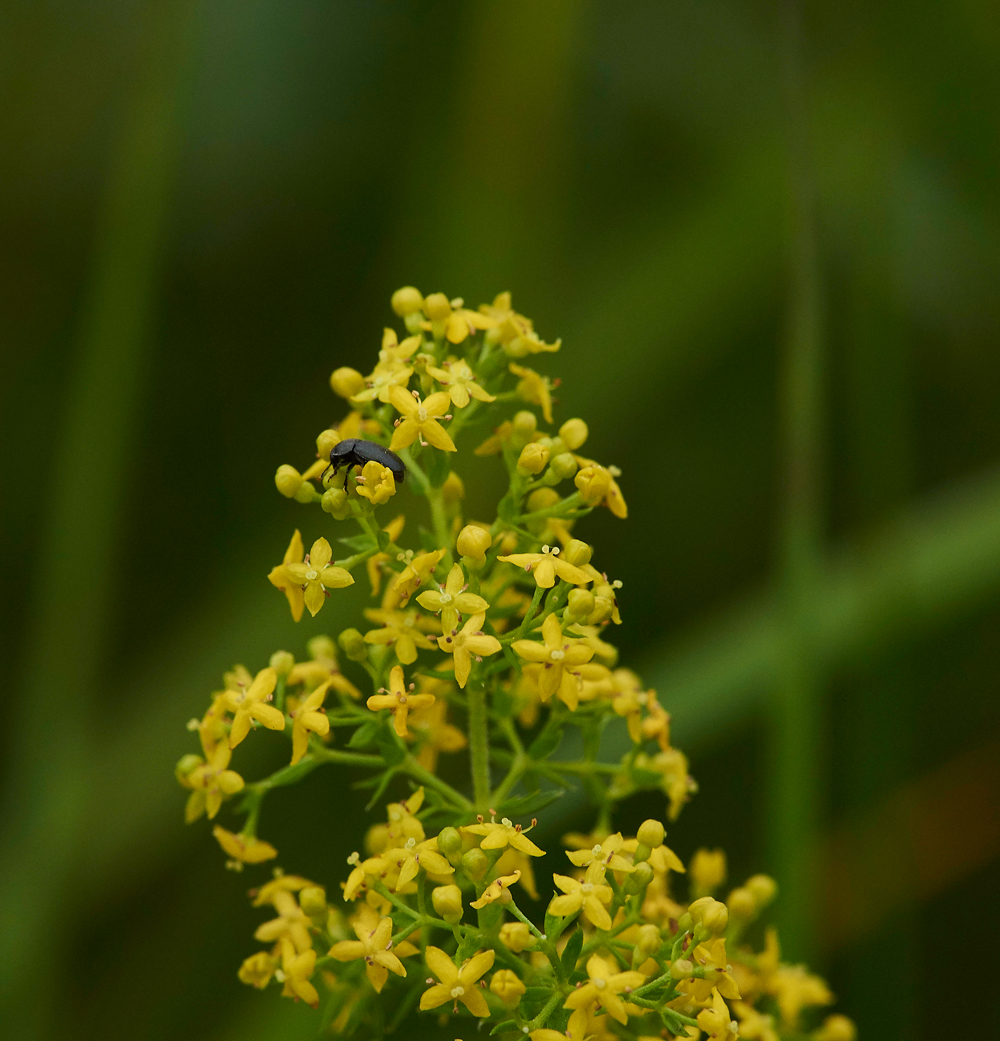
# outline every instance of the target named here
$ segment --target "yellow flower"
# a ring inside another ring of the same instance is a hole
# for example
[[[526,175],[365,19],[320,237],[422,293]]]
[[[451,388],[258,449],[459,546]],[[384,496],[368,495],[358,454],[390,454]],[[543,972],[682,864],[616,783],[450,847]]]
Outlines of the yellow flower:
[[[230,832],[216,824],[213,830],[213,834],[224,851],[234,860],[241,863],[256,864],[277,857],[277,850],[270,844],[255,837]]]
[[[633,865],[620,854],[625,844],[620,832],[608,836],[600,843],[595,843],[592,847],[574,851],[567,851],[566,856],[576,867],[588,867],[596,862],[605,869],[629,872],[633,871]]]
[[[583,883],[571,877],[553,874],[553,882],[565,895],[554,896],[548,907],[548,913],[563,917],[582,911],[587,920],[597,928],[605,930],[611,929],[612,921],[606,907],[613,900],[613,890],[606,884],[603,864],[598,861],[591,864],[587,869]]]
[[[295,581],[288,573],[287,568],[288,564],[298,564],[302,562],[304,553],[304,548],[300,532],[296,529],[285,553],[282,564],[273,568],[268,576],[269,581],[286,595],[293,618],[297,623],[301,618],[303,611],[304,599],[301,584]]]
[[[487,1018],[490,1014],[486,1001],[477,985],[480,978],[492,967],[495,957],[494,950],[480,951],[458,969],[446,953],[434,946],[427,946],[425,953],[427,966],[440,982],[423,993],[420,1003],[420,1010],[434,1009],[450,1001],[454,1003],[454,1010],[457,1011],[458,1002],[462,1002],[474,1016]]]
[[[392,592],[398,597],[400,606],[405,606],[414,592],[432,576],[446,550],[444,548],[415,556],[407,562],[407,566],[397,575],[391,587]]]
[[[235,748],[248,735],[253,719],[273,730],[283,730],[285,726],[285,717],[278,709],[265,703],[270,700],[277,681],[277,672],[272,668],[265,668],[259,672],[250,685],[236,690],[227,690],[225,694],[227,708],[234,714],[229,740],[230,749]]]
[[[697,1016],[698,1027],[713,1041],[736,1041],[739,1035],[737,1022],[733,1020],[723,999],[717,990],[712,991],[712,1007],[704,1009]]]
[[[775,997],[784,1025],[793,1029],[797,1027],[800,1012],[803,1007],[830,1004],[834,999],[826,983],[818,976],[809,973],[803,965],[780,965],[766,984],[766,991]]]
[[[363,958],[366,963],[366,974],[376,992],[381,992],[387,979],[390,970],[397,975],[405,977],[407,972],[401,961],[392,951],[392,918],[382,917],[374,929],[368,929],[367,925],[357,921],[353,926],[358,939],[354,941],[342,941],[333,945],[329,952],[330,956],[341,962]]]
[[[857,1031],[855,1024],[847,1016],[836,1014],[826,1018],[822,1026],[814,1035],[815,1041],[856,1041]]]
[[[627,506],[616,479],[622,472],[615,466],[604,467],[593,460],[575,456],[580,469],[577,475],[576,482],[586,502],[591,505],[601,504],[607,506],[613,514],[621,519],[627,518],[628,512]],[[579,476],[586,473],[584,479]]]
[[[264,942],[271,943],[285,938],[291,942],[298,953],[311,949],[310,924],[309,920],[290,891],[278,888],[271,891],[269,901],[278,913],[278,917],[261,924],[254,933],[255,939]]]
[[[486,617],[482,614],[475,614],[468,619],[461,630],[454,629],[438,638],[437,646],[443,652],[453,654],[456,680],[461,688],[465,688],[471,669],[472,656],[476,657],[477,661],[481,661],[482,656],[495,654],[503,648],[495,637],[484,634],[480,629]]]
[[[428,590],[416,596],[418,603],[427,610],[433,613],[440,613],[443,632],[448,632],[456,627],[459,615],[485,614],[491,605],[482,597],[465,591],[467,586],[462,568],[457,562],[452,567],[445,584],[440,586],[438,591]]]
[[[686,756],[675,747],[667,751],[662,751],[653,757],[640,753],[636,758],[634,764],[637,768],[659,774],[662,779],[661,786],[669,801],[669,819],[675,821],[692,791],[696,789],[695,783],[688,773],[688,764]]]
[[[576,681],[571,672],[573,666],[589,662],[594,652],[581,640],[571,640],[563,636],[561,624],[556,614],[547,615],[542,627],[543,642],[525,639],[514,641],[511,646],[515,653],[525,661],[538,663],[542,666],[538,678],[539,691],[543,701],[547,701],[555,692],[563,687],[572,688],[562,692],[573,701],[577,696]]]
[[[500,940],[507,948],[515,953],[521,953],[530,946],[534,946],[534,938],[528,925],[519,921],[505,923],[500,930]]]
[[[647,862],[657,872],[662,873],[669,870],[679,873],[685,873],[685,867],[679,857],[667,846],[661,844],[652,848]],[[638,844],[638,839],[627,839],[622,846],[622,852],[634,853]]]
[[[499,901],[503,903],[509,902],[510,897],[504,897],[508,889],[520,880],[521,871],[516,871],[512,874],[498,877],[485,888],[481,896],[469,905],[478,910],[483,908],[489,904]]]
[[[232,753],[227,743],[221,742],[210,751],[206,747],[205,752],[207,762],[191,771],[187,778],[188,783],[193,790],[188,800],[185,813],[188,824],[199,818],[205,811],[211,820],[218,813],[224,796],[231,795],[245,787],[241,776],[228,768]]]
[[[453,441],[438,421],[438,417],[446,416],[450,403],[449,395],[442,392],[433,393],[424,401],[399,387],[393,387],[388,398],[403,418],[397,420],[390,448],[394,452],[411,445],[417,439],[422,446],[429,444],[446,451],[457,451]]]
[[[501,874],[511,874],[516,871],[520,871],[521,875],[519,882],[520,887],[524,889],[533,900],[539,899],[532,861],[530,856],[508,845],[494,866],[494,870]]]
[[[495,296],[492,305],[481,304],[479,308],[480,313],[496,322],[496,327],[487,333],[487,342],[500,343],[511,357],[522,357],[528,353],[551,352],[559,350],[561,341],[549,345],[540,340],[533,330],[533,324],[531,320],[513,311],[511,304],[511,293],[505,292]]]
[[[492,402],[496,400],[495,396],[489,394],[475,382],[476,376],[465,361],[450,357],[444,364],[443,368],[427,365],[427,373],[447,388],[447,392],[456,408],[465,408],[469,403],[470,397],[485,402]]]
[[[308,750],[309,734],[314,733],[324,737],[329,731],[329,720],[321,708],[331,681],[327,681],[315,689],[291,714],[293,721],[293,749],[291,765],[298,763]]]
[[[733,1006],[739,1020],[739,1036],[746,1041],[780,1041],[780,1036],[774,1026],[774,1017],[768,1014],[761,1013],[750,1005],[744,1002],[738,1002]],[[825,1041],[819,1033],[813,1036],[818,1041]]]
[[[690,958],[696,966],[701,966],[704,970],[704,978],[691,978],[684,981],[686,993],[697,1003],[701,1004],[710,1000],[713,987],[717,987],[718,991],[724,998],[737,1001],[740,997],[740,991],[732,975],[727,956],[725,939],[720,937],[707,943],[701,943],[694,950]]]
[[[624,991],[630,991],[646,982],[643,974],[637,971],[619,972],[615,964],[597,955],[593,955],[587,962],[588,982],[579,987],[569,995],[562,1007],[573,1009],[588,1009],[597,1004],[601,1005],[613,1018],[624,1025],[628,1018],[624,1003],[619,994]]]
[[[433,703],[435,699],[431,694],[413,694],[414,684],[406,689],[403,668],[397,664],[390,673],[390,689],[381,688],[379,693],[368,698],[366,706],[373,711],[387,709],[393,714],[396,733],[402,738],[407,737],[407,713],[412,709],[424,707]]]
[[[413,372],[412,368],[398,361],[390,360],[385,362],[379,362],[373,371],[366,379],[367,388],[349,399],[353,402],[359,404],[377,399],[383,403],[388,403],[391,392],[395,389],[400,389],[405,393],[405,388]]]
[[[525,985],[512,970],[502,969],[493,974],[490,984],[490,991],[499,998],[505,1007],[509,1009],[516,1008],[526,990]]]
[[[262,951],[245,959],[238,971],[238,977],[242,983],[251,985],[258,989],[264,989],[274,974],[276,964],[274,958],[266,952]]]
[[[420,868],[433,875],[448,875],[454,873],[454,868],[438,850],[437,837],[418,842],[413,838],[409,838],[402,847],[388,850],[382,854],[382,859],[398,871],[398,878],[394,888],[400,890],[416,877]]]
[[[501,849],[510,846],[516,850],[534,856],[544,856],[544,851],[527,838],[520,825],[515,825],[506,816],[498,824],[495,819],[488,823],[483,823],[481,816],[478,824],[465,826],[461,829],[469,833],[482,836],[481,848],[486,850]]]
[[[462,299],[450,300],[442,293],[434,293],[425,298],[422,308],[430,321],[420,323],[421,328],[431,331],[435,339],[445,336],[449,342],[456,345],[463,342],[469,336],[475,334],[476,330],[490,329],[497,323],[494,319],[484,314],[464,309]]]
[[[408,361],[420,345],[422,339],[420,335],[413,335],[399,342],[395,330],[389,327],[384,328],[381,346],[379,353],[379,362],[384,363],[393,362],[400,363]]]
[[[515,391],[527,402],[540,405],[545,421],[549,423],[553,423],[552,410],[551,385],[548,377],[543,377],[532,369],[518,365],[510,362],[509,371],[520,378]]]
[[[398,590],[394,587],[386,591],[381,609],[365,609],[364,614],[370,621],[379,622],[384,627],[367,632],[364,637],[366,643],[392,647],[400,664],[409,665],[417,659],[417,647],[424,649],[433,649],[435,645],[423,630],[435,631],[438,627],[436,620],[421,617],[416,610],[403,611],[392,606],[398,601]]]
[[[383,504],[396,492],[395,481],[392,471],[388,468],[375,461],[370,461],[363,467],[361,475],[357,478],[356,485],[357,494],[369,500],[374,507]]]
[[[302,953],[296,954],[294,945],[284,937],[281,942],[282,962],[281,978],[284,984],[282,995],[302,1000],[313,1008],[318,1008],[319,996],[317,990],[309,980],[315,971],[316,953],[312,948]]]
[[[724,883],[727,874],[726,857],[724,850],[720,849],[710,850],[702,848],[697,850],[693,856],[689,865],[691,886],[693,894],[696,898],[710,895]]]
[[[537,587],[543,589],[553,588],[557,577],[573,585],[582,585],[591,581],[590,577],[582,570],[560,558],[558,547],[543,546],[541,553],[523,553],[499,556],[498,560],[508,562],[522,568],[533,575]]]
[[[321,537],[314,542],[308,555],[303,563],[290,563],[285,566],[286,573],[295,583],[304,588],[304,601],[312,616],[316,615],[324,603],[327,589],[346,587],[354,583],[354,579],[348,571],[341,567],[329,564],[332,558],[332,550],[328,541]]]

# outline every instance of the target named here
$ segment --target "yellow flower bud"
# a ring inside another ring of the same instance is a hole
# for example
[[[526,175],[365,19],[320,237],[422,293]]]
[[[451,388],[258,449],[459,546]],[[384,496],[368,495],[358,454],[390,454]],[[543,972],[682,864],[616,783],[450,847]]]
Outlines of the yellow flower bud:
[[[506,1008],[511,1009],[517,1007],[526,989],[524,984],[512,970],[502,969],[494,973],[490,983],[490,991],[499,998]]]
[[[574,566],[579,567],[583,567],[590,562],[593,550],[591,546],[577,539],[571,539],[564,548],[563,553],[563,559]]]
[[[756,911],[756,904],[752,893],[747,887],[737,887],[731,891],[726,901],[730,914],[734,919],[747,920],[752,918]]]
[[[469,524],[462,528],[458,536],[456,547],[457,551],[460,555],[473,561],[480,565],[484,563],[486,555],[492,545],[492,538],[488,530],[477,525]]]
[[[319,434],[316,439],[317,453],[320,458],[328,459],[332,450],[341,439],[338,433],[335,429],[326,429]]]
[[[448,923],[453,924],[461,920],[463,915],[462,894],[461,889],[456,885],[443,885],[435,888],[432,892],[432,903],[437,914]]]
[[[477,881],[483,878],[489,866],[489,861],[487,855],[478,846],[465,852],[461,859],[461,865],[470,878]]]
[[[423,308],[424,300],[419,290],[411,286],[404,286],[393,293],[391,299],[391,307],[396,314],[404,318]]]
[[[570,591],[567,600],[567,611],[571,620],[578,621],[587,617],[594,611],[595,603],[593,594],[588,590],[577,587]]]
[[[192,787],[188,782],[188,778],[192,771],[204,764],[204,759],[198,755],[191,753],[181,757],[175,768],[175,774],[180,784],[186,787]]]
[[[428,295],[423,302],[423,309],[428,318],[432,321],[444,321],[451,315],[452,311],[451,305],[446,295],[440,292]]]
[[[722,885],[726,877],[726,857],[724,851],[720,849],[712,851],[703,848],[696,851],[689,866],[689,876],[694,894],[698,897],[709,895]]]
[[[550,463],[547,478],[551,479],[553,483],[557,483],[562,480],[572,477],[576,473],[578,466],[576,459],[570,452],[563,452],[554,456]]]
[[[559,502],[561,498],[557,492],[551,488],[538,488],[528,496],[526,505],[528,512],[533,512],[548,508]]]
[[[515,414],[512,421],[511,441],[516,447],[520,447],[532,440],[537,428],[537,418],[533,412],[526,410],[522,410]]]
[[[518,921],[505,923],[500,929],[500,940],[507,948],[515,953],[520,953],[534,945],[534,938],[527,924]]]
[[[687,959],[677,959],[670,965],[670,974],[673,979],[678,980],[688,978],[693,974],[694,970],[693,962]]]
[[[336,658],[336,647],[331,637],[320,634],[309,639],[306,645],[310,657],[315,660]]]
[[[287,676],[294,666],[295,662],[294,656],[289,652],[280,650],[273,653],[270,658],[269,663],[270,667],[274,668],[279,676]]]
[[[524,446],[517,461],[517,470],[523,476],[542,473],[549,460],[549,449],[539,442],[531,442]]]
[[[657,847],[663,844],[666,834],[665,829],[662,823],[653,819],[647,819],[640,826],[637,832],[637,838],[639,842],[644,844],[652,849]]]
[[[341,648],[349,659],[356,662],[366,661],[368,656],[368,646],[365,642],[363,635],[355,628],[344,629],[339,635],[338,642]]]
[[[438,836],[438,848],[448,858],[456,857],[461,853],[463,845],[460,833],[453,827],[448,826],[443,829]]]
[[[327,909],[326,892],[321,886],[311,886],[302,889],[299,895],[299,902],[302,910],[309,918],[325,918]]]
[[[639,928],[636,947],[642,957],[650,957],[656,954],[662,945],[662,939],[659,928],[655,925],[647,923]]]
[[[239,980],[258,989],[264,989],[274,974],[276,962],[267,952],[262,951],[245,959],[238,971]]]
[[[465,497],[465,489],[464,484],[460,476],[455,471],[451,471],[441,488],[442,497],[445,504],[451,506],[455,505],[462,501]]]
[[[635,866],[632,872],[627,875],[624,888],[627,893],[633,895],[639,893],[648,886],[653,879],[654,874],[651,866],[645,862],[641,862]]]
[[[752,893],[755,903],[756,910],[760,910],[770,904],[775,898],[777,894],[777,884],[772,877],[762,874],[752,876],[744,885]]]
[[[323,511],[329,513],[337,520],[343,520],[350,516],[351,510],[348,495],[340,485],[327,489],[324,493],[321,500],[321,507]]]
[[[351,367],[342,367],[335,370],[330,377],[330,385],[335,394],[345,399],[349,399],[365,389],[365,380],[361,373]]]
[[[301,503],[306,504],[310,503],[321,497],[310,481],[302,480],[297,490],[294,495],[295,500]]]
[[[837,1014],[827,1017],[820,1029],[812,1036],[816,1041],[855,1041],[857,1034],[856,1026],[847,1016]]]
[[[595,606],[593,612],[588,616],[587,621],[589,625],[597,625],[609,618],[612,614],[614,609],[614,602],[606,597],[599,596],[595,596],[594,599]]]
[[[611,481],[610,474],[602,467],[593,465],[585,467],[578,471],[575,478],[575,484],[586,504],[592,506],[599,504],[607,495]]]
[[[279,492],[285,497],[294,498],[303,484],[303,478],[295,468],[287,464],[283,464],[278,469],[275,475],[275,484]]]
[[[568,449],[575,451],[581,447],[587,439],[589,432],[586,422],[578,418],[573,418],[565,422],[559,429],[559,436]]]
[[[688,910],[694,923],[703,925],[712,935],[719,935],[724,932],[728,924],[729,914],[725,904],[707,896],[699,899],[690,904]]]

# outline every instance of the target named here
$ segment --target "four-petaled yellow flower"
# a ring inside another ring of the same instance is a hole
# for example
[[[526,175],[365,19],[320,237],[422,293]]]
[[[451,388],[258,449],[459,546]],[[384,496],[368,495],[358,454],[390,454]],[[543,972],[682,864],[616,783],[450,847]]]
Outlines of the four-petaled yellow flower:
[[[504,848],[510,846],[516,850],[534,856],[543,856],[545,852],[532,842],[522,830],[520,825],[515,825],[507,818],[503,818],[499,824],[495,819],[488,823],[480,822],[474,825],[464,826],[462,830],[469,833],[482,836],[481,848],[488,850]]]
[[[271,844],[252,836],[230,832],[216,824],[213,830],[213,834],[225,853],[238,863],[257,864],[276,857],[279,852]]]
[[[304,602],[313,617],[325,603],[326,589],[343,588],[354,583],[354,578],[345,568],[329,564],[333,556],[331,546],[325,538],[321,537],[314,542],[308,555],[303,563],[290,563],[285,565],[285,574],[304,590]]]
[[[689,957],[696,967],[700,966],[704,971],[704,978],[694,977],[684,980],[683,988],[696,1004],[705,1004],[710,1000],[714,986],[725,999],[738,1000],[741,995],[738,987],[731,973],[731,967],[728,963],[725,939],[720,937],[709,942],[699,944]]]
[[[324,737],[329,731],[329,720],[321,708],[327,692],[331,684],[329,680],[319,686],[306,697],[291,714],[293,719],[293,749],[291,765],[298,763],[307,752],[310,732]]]
[[[453,452],[457,450],[451,438],[438,421],[439,417],[445,416],[451,403],[448,393],[440,392],[432,394],[424,401],[400,387],[392,387],[389,394],[389,401],[404,417],[398,421],[390,445],[391,451],[397,451],[408,446],[418,439],[421,445],[429,444],[443,450]]]
[[[315,970],[316,952],[311,948],[302,953],[297,953],[291,941],[283,937],[281,941],[282,969],[279,978],[284,984],[282,995],[302,1000],[313,1008],[318,1008],[319,996],[310,979]]]
[[[736,1041],[739,1035],[738,1024],[732,1017],[726,1004],[718,990],[712,990],[712,1007],[701,1010],[697,1017],[698,1026],[707,1036],[712,1041]]]
[[[459,968],[455,966],[450,957],[437,947],[428,945],[425,952],[427,966],[440,982],[423,993],[420,1003],[421,1011],[435,1008],[452,1001],[456,1012],[459,1001],[463,1003],[473,1015],[481,1018],[490,1016],[489,1008],[478,984],[479,979],[492,967],[495,957],[494,950],[480,951]]]
[[[467,363],[463,360],[452,358],[444,362],[444,369],[428,365],[426,372],[445,387],[455,408],[464,408],[470,403],[470,397],[485,402],[491,402],[496,400],[495,396],[491,395],[475,382],[476,377]]]
[[[512,373],[520,378],[515,391],[527,402],[541,406],[544,419],[548,423],[553,423],[551,389],[549,378],[542,376],[530,368],[511,363],[508,368]]]
[[[392,646],[395,654],[400,663],[408,665],[416,660],[418,647],[424,649],[433,649],[434,645],[432,638],[420,630],[421,625],[437,629],[438,623],[432,619],[422,619],[418,612],[414,610],[405,611],[386,606],[396,600],[397,593],[395,589],[389,589],[383,600],[383,607],[375,609],[366,609],[364,613],[369,620],[382,623],[382,628],[368,631],[364,636],[365,642],[382,646]]]
[[[468,619],[461,630],[453,629],[438,638],[437,645],[439,649],[454,656],[454,661],[456,680],[461,688],[465,688],[471,669],[472,656],[480,662],[483,656],[495,654],[503,648],[495,637],[485,634],[480,630],[486,617],[482,614],[476,614]]]
[[[552,588],[558,578],[575,585],[582,585],[592,581],[587,573],[564,560],[559,555],[559,547],[543,546],[541,553],[523,553],[500,556],[496,559],[510,563],[522,568],[533,575],[537,587],[543,589]]]
[[[378,506],[387,501],[396,491],[395,481],[392,471],[388,468],[375,461],[370,461],[363,467],[361,475],[356,482],[357,494],[369,500],[373,506]]]
[[[635,971],[619,972],[616,964],[597,955],[593,955],[587,962],[588,982],[579,987],[569,995],[562,1007],[573,1009],[584,1009],[597,1004],[602,1005],[612,1017],[624,1025],[628,1019],[624,1002],[619,995],[623,992],[627,993],[646,982],[643,973]]]
[[[210,751],[204,747],[207,762],[198,766],[188,774],[187,783],[194,789],[189,797],[185,811],[185,818],[189,824],[206,812],[209,819],[213,819],[220,809],[224,796],[231,795],[245,787],[243,779],[237,772],[227,769],[233,753],[226,742],[220,742]]]
[[[358,939],[354,941],[339,941],[330,950],[328,955],[342,962],[363,958],[366,963],[366,974],[376,992],[381,992],[387,979],[389,970],[404,978],[407,974],[404,966],[392,949],[392,918],[382,917],[374,929],[369,929],[367,923],[361,921],[355,922],[353,927]]]
[[[431,577],[446,551],[444,548],[414,556],[397,576],[391,587],[391,591],[398,597],[400,606],[406,605],[413,593]]]
[[[620,854],[625,842],[620,832],[608,836],[600,843],[596,843],[592,847],[573,851],[567,851],[566,856],[576,867],[588,867],[592,864],[597,863],[605,869],[628,872],[633,871],[633,865]]]
[[[286,938],[292,943],[298,953],[311,949],[312,944],[309,929],[309,921],[289,888],[278,888],[271,891],[268,900],[262,900],[259,895],[254,906],[261,906],[266,902],[272,903],[278,913],[278,917],[259,925],[254,935],[257,940],[270,943]]]
[[[286,595],[293,618],[297,622],[302,618],[304,599],[301,583],[297,582],[287,571],[288,564],[301,564],[304,554],[304,547],[300,532],[296,529],[285,553],[282,564],[273,568],[268,576],[269,581]]]
[[[413,335],[399,342],[395,330],[391,328],[384,328],[381,346],[379,353],[379,361],[383,363],[390,362],[407,362],[421,344],[421,335]]]
[[[427,610],[436,613],[440,612],[443,631],[447,633],[456,627],[459,615],[485,614],[490,605],[483,597],[466,591],[465,576],[461,566],[457,563],[452,566],[445,584],[439,587],[438,591],[428,590],[416,596],[418,603]]]
[[[285,717],[276,707],[265,703],[270,699],[277,682],[277,672],[269,667],[260,671],[248,686],[225,691],[226,707],[234,714],[229,739],[230,749],[235,748],[248,735],[253,719],[273,730],[283,730],[285,726]]]
[[[379,693],[368,698],[366,706],[373,711],[388,709],[393,715],[394,726],[398,736],[402,738],[408,737],[407,722],[407,713],[412,709],[425,707],[433,703],[435,699],[431,694],[413,694],[414,684],[406,687],[402,666],[397,665],[391,670],[389,691],[382,687]]]
[[[366,389],[351,397],[351,401],[359,404],[377,399],[384,404],[390,400],[390,395],[393,389],[400,388],[405,394],[405,388],[413,372],[412,368],[398,361],[391,359],[384,362],[379,362],[373,371],[366,379]]]
[[[400,890],[416,877],[420,868],[433,875],[448,875],[454,873],[454,868],[438,850],[436,837],[419,842],[411,836],[402,846],[384,852],[381,857],[388,865],[398,871],[398,878],[394,888]]]
[[[553,897],[548,908],[548,913],[564,917],[582,910],[584,915],[592,925],[599,929],[607,930],[612,928],[612,921],[606,907],[613,900],[613,891],[606,883],[603,865],[599,861],[588,866],[583,883],[571,877],[553,874],[553,881],[564,895]]]
[[[557,691],[564,687],[569,688],[560,693],[571,700],[567,702],[574,709],[577,692],[577,680],[572,674],[572,668],[590,661],[594,651],[581,640],[564,638],[559,618],[553,613],[546,617],[542,627],[543,642],[524,639],[514,641],[511,646],[515,653],[525,661],[539,663],[542,667],[538,677],[538,688],[542,700],[546,701]]]

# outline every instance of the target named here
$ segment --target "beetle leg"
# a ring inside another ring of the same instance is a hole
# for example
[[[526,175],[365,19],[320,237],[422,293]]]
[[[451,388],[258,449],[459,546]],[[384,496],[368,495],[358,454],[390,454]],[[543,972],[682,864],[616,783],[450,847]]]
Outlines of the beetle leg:
[[[350,474],[353,464],[348,464],[345,473],[344,487],[344,491],[347,492],[348,490],[348,482]]]

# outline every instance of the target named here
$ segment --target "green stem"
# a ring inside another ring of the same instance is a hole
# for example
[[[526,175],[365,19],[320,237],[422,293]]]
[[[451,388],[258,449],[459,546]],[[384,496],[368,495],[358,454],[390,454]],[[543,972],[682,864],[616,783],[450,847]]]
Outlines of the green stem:
[[[433,789],[446,798],[457,808],[467,812],[471,811],[475,808],[473,803],[447,783],[428,771],[415,760],[411,755],[407,755],[402,765],[402,770],[425,786]]]
[[[485,812],[490,806],[489,752],[485,685],[474,683],[467,688],[468,696],[468,721],[471,770],[475,806],[481,812]]]

